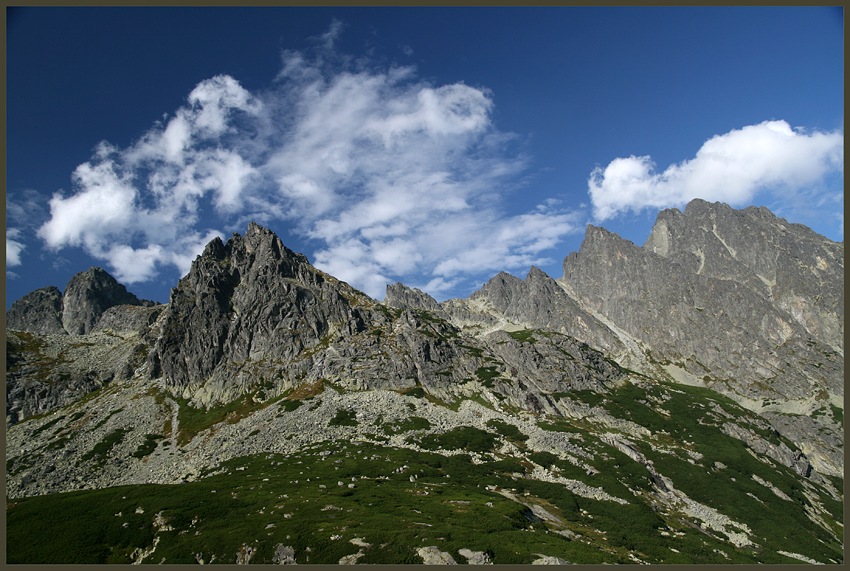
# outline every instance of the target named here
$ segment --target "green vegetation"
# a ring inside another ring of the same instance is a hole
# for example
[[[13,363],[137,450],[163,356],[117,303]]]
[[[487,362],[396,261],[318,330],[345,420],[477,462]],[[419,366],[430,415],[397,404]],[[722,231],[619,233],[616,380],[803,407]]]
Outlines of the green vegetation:
[[[33,431],[32,435],[35,436],[44,431],[52,427],[59,422],[65,419],[65,416],[57,414],[56,417],[48,421]]]
[[[81,461],[91,461],[95,466],[100,465],[106,460],[106,456],[113,447],[121,442],[126,434],[132,430],[119,428],[109,433],[88,452],[81,456]]]
[[[179,433],[177,437],[177,442],[179,446],[185,445],[201,432],[221,422],[232,424],[262,409],[284,399],[283,395],[267,400],[260,400],[256,394],[265,390],[261,385],[254,393],[246,394],[235,400],[228,403],[216,405],[205,409],[192,406],[187,399],[173,397],[179,404],[178,419]],[[287,398],[293,399],[296,391],[292,392]],[[303,392],[307,392],[306,388]]]
[[[444,433],[425,436],[418,442],[419,446],[427,450],[461,450],[484,453],[493,451],[498,441],[494,434],[474,427],[462,426],[450,430]]]
[[[481,358],[483,356],[483,352],[480,348],[467,345],[463,344],[458,344],[458,346],[469,351],[469,353],[475,357]]]
[[[593,405],[651,430],[645,437],[600,422],[595,414],[579,419],[538,416],[537,425],[578,446],[589,454],[529,450],[528,436],[514,424],[493,418],[482,427],[461,426],[440,434],[422,434],[432,423],[413,412],[428,404],[414,398],[434,399],[420,386],[402,390],[411,415],[388,423],[380,416],[370,427],[381,441],[398,433],[427,452],[348,442],[320,443],[288,456],[265,454],[231,460],[209,470],[201,480],[174,486],[132,486],[11,500],[6,508],[9,563],[130,563],[135,550],[158,546],[148,563],[194,563],[196,555],[207,561],[232,563],[242,544],[257,549],[251,563],[271,563],[276,545],[292,546],[299,563],[337,563],[341,557],[363,551],[359,563],[419,563],[415,547],[434,544],[462,563],[459,548],[486,551],[498,564],[528,564],[542,553],[585,564],[635,562],[631,557],[654,563],[795,563],[777,551],[799,553],[823,563],[843,561],[843,506],[816,479],[804,480],[790,468],[747,447],[745,443],[724,433],[724,426],[731,422],[774,445],[790,444],[758,418],[729,399],[703,388],[640,380],[601,393],[574,390],[552,396]],[[177,398],[182,439],[220,422],[234,422],[276,401],[281,415],[290,413],[332,384],[320,380],[300,386],[272,401],[258,402],[250,396],[202,411]],[[749,526],[753,546],[735,549],[718,530],[698,527],[693,517],[652,504],[663,482],[622,448],[625,440],[683,494]],[[85,416],[76,405],[45,420],[35,433],[56,432],[44,449],[60,449],[69,443],[66,427]],[[597,488],[628,504],[584,497],[570,491],[574,487],[529,478],[539,465],[553,474]],[[96,469],[109,460],[130,429],[111,430],[82,457]],[[164,436],[149,433],[131,455],[139,459],[154,453]],[[335,426],[356,426],[356,410],[341,408],[328,424]],[[18,475],[34,466],[32,457],[7,460],[7,474]],[[523,453],[513,458],[497,452],[501,437],[515,444]],[[824,406],[821,414],[843,418],[843,410]],[[835,488],[843,489],[842,478],[828,478]],[[806,515],[816,513],[823,526],[814,525]],[[541,519],[539,509],[544,509],[555,519]],[[462,400],[441,406],[458,410]],[[495,373],[495,367],[481,367],[483,374]],[[369,548],[350,543],[360,537]],[[103,426],[112,415],[102,417],[96,426]],[[173,529],[158,529],[163,520]],[[480,396],[468,397],[490,406]]]
[[[110,418],[123,411],[125,409],[122,407],[117,409],[110,411],[108,415],[99,421],[93,426],[91,430],[95,430],[105,425]]]
[[[486,552],[498,563],[530,563],[542,553],[585,563],[616,562],[618,556],[547,532],[525,506],[484,488],[488,485],[513,486],[515,482],[507,474],[523,467],[507,461],[472,464],[468,456],[451,457],[368,445],[325,444],[289,457],[271,454],[226,461],[222,473],[187,484],[129,486],[35,497],[8,503],[8,563],[42,562],[72,564],[129,563],[136,548],[149,548],[158,537],[155,555],[145,562],[194,565],[196,553],[206,561],[232,563],[243,544],[257,549],[251,563],[271,563],[276,545],[292,546],[298,563],[336,564],[341,557],[364,551],[359,563],[422,563],[415,549],[423,545],[436,545],[462,563],[458,550],[465,548]],[[157,515],[173,529],[160,531],[154,521]],[[363,549],[349,542],[357,537],[371,545]],[[353,483],[354,487],[338,486],[337,481]]]
[[[431,427],[430,422],[425,418],[417,416],[411,416],[392,423],[386,423],[382,424],[382,428],[385,433],[392,435],[417,430],[427,429]]]
[[[532,330],[525,330],[513,331],[508,333],[511,337],[520,342],[533,344],[538,341],[532,335]]]
[[[495,366],[489,366],[485,367],[481,367],[476,370],[476,375],[483,385],[491,389],[494,386],[493,379],[499,376],[499,372]]]
[[[285,399],[281,401],[280,408],[287,412],[291,412],[299,408],[303,403],[303,401],[296,399]]]
[[[553,393],[553,397],[557,399],[568,399],[578,401],[591,407],[598,406],[605,400],[605,395],[595,391],[585,389],[581,390],[576,390],[568,392],[561,392]]]
[[[491,419],[485,424],[489,427],[493,429],[508,440],[517,445],[521,445],[530,438],[514,425],[498,419]]]
[[[517,477],[528,471],[523,462],[508,458],[474,464],[468,455],[447,456],[365,444],[337,443],[317,444],[290,456],[265,454],[226,461],[215,474],[187,484],[129,486],[42,496],[10,501],[7,506],[8,563],[130,563],[135,550],[149,548],[158,537],[156,552],[146,563],[194,564],[196,554],[206,561],[232,563],[243,544],[256,549],[251,563],[271,563],[276,545],[292,546],[298,563],[335,564],[341,557],[363,551],[359,563],[420,563],[415,547],[433,544],[462,563],[461,548],[487,552],[496,564],[527,564],[544,554],[583,564],[628,563],[632,553],[643,560],[664,563],[790,562],[774,553],[777,549],[805,553],[799,539],[785,527],[763,548],[741,549],[654,512],[646,503],[632,501],[627,505],[577,496],[561,485]],[[551,453],[536,452],[529,457],[536,463],[576,471],[580,470]],[[609,447],[601,450],[611,463],[604,468],[639,466]],[[841,546],[811,545],[826,558],[841,559]],[[638,490],[648,490],[645,470],[625,479]],[[616,477],[600,474],[607,490],[633,500],[623,484],[614,491],[608,482]],[[557,519],[544,522],[531,511],[528,506],[540,506]],[[570,540],[553,532],[564,529],[580,535]],[[497,490],[508,490],[520,502],[504,497]],[[351,544],[353,538],[360,538],[369,548]],[[168,523],[162,530],[155,521]]]
[[[329,426],[354,426],[358,425],[355,411],[344,409],[340,409],[332,419],[328,423]]]
[[[137,458],[141,458],[150,455],[156,448],[158,444],[158,441],[164,439],[164,436],[157,434],[147,434],[144,441],[132,455]]]
[[[839,423],[843,424],[843,409],[836,406],[830,403],[830,409],[832,413],[834,419]]]
[[[399,391],[406,396],[409,396],[417,398],[422,398],[426,397],[426,392],[423,387],[419,386],[410,388]]]
[[[835,559],[842,548],[825,530],[812,525],[802,508],[807,502],[799,476],[786,466],[766,458],[760,462],[744,443],[723,433],[721,427],[727,420],[713,412],[714,407],[719,407],[737,423],[777,446],[785,441],[780,436],[748,421],[749,413],[728,398],[704,388],[662,383],[645,387],[628,383],[608,394],[604,407],[616,416],[629,419],[656,432],[663,433],[659,438],[684,444],[699,460],[695,461],[682,451],[676,453],[662,452],[647,442],[639,442],[640,451],[653,462],[657,470],[673,481],[677,487],[693,499],[716,509],[737,521],[745,522],[753,531],[753,540],[761,546],[754,553],[759,561],[776,563],[787,562],[775,552],[781,550],[801,553],[820,561]],[[840,531],[841,509],[837,501],[823,517],[836,532]],[[789,503],[758,482],[753,476],[768,482],[793,500]],[[650,401],[662,395],[665,400],[660,407]],[[828,494],[821,494],[821,502],[829,504]],[[621,470],[627,464],[621,463],[617,469]],[[669,414],[660,414],[659,407]]]

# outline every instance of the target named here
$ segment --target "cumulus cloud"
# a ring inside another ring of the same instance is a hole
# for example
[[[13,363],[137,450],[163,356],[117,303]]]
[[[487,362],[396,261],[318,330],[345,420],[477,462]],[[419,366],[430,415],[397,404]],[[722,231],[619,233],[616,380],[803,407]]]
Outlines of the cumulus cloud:
[[[318,267],[381,299],[387,283],[400,280],[440,295],[486,271],[524,269],[545,259],[545,252],[578,227],[575,215],[556,204],[543,205],[524,214],[506,214],[501,198],[517,188],[527,165],[514,136],[499,131],[492,122],[493,98],[489,90],[459,82],[438,86],[417,78],[415,67],[379,67],[365,59],[351,60],[333,50],[344,26],[336,20],[325,34],[315,38],[310,51],[283,51],[281,70],[267,89],[250,93],[230,76],[217,76],[194,87],[184,105],[123,150],[101,142],[91,160],[73,171],[73,193],[54,195],[50,202],[50,218],[38,232],[49,248],[78,247],[107,262],[118,278],[127,283],[149,280],[169,265],[186,272],[192,259],[220,229],[237,230],[250,219],[273,226],[277,223],[316,246],[309,254]]]
[[[50,219],[39,228],[38,234],[49,248],[56,250],[70,246],[81,247],[91,256],[106,261],[119,280],[130,284],[153,279],[161,266],[174,266],[184,273],[194,257],[203,247],[204,241],[221,234],[213,230],[197,228],[199,212],[203,201],[209,202],[215,211],[227,213],[240,209],[240,195],[256,171],[232,143],[241,137],[232,123],[236,114],[257,115],[261,109],[260,103],[231,77],[217,76],[202,82],[190,92],[186,102],[165,125],[157,124],[129,148],[119,149],[104,141],[98,145],[91,160],[78,166],[72,174],[73,191],[68,197],[56,192],[49,201]]]
[[[680,206],[695,198],[725,202],[735,207],[750,203],[758,192],[766,191],[779,199],[790,196],[819,181],[828,174],[843,171],[843,134],[839,132],[824,133],[820,132],[807,133],[801,129],[794,129],[785,121],[766,121],[713,137],[704,143],[693,158],[668,167],[661,173],[649,156],[634,156],[613,159],[605,168],[597,168],[591,173],[588,183],[594,217],[601,221],[628,211],[636,213],[644,209]]]

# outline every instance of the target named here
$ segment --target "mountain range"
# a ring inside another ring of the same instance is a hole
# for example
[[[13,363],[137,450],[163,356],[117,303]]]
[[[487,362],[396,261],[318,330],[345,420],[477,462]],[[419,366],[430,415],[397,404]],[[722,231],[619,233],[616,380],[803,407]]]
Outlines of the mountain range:
[[[843,561],[844,246],[761,208],[736,209],[695,199],[684,210],[662,210],[643,247],[601,228],[589,225],[580,251],[569,254],[557,279],[532,266],[524,279],[501,272],[466,299],[438,300],[397,282],[381,303],[314,267],[269,230],[252,223],[245,234],[211,241],[162,304],[139,299],[102,269],[92,268],[74,276],[64,290],[46,286],[16,301],[6,314],[7,559],[19,563],[187,562],[270,563],[733,563],[837,563]]]

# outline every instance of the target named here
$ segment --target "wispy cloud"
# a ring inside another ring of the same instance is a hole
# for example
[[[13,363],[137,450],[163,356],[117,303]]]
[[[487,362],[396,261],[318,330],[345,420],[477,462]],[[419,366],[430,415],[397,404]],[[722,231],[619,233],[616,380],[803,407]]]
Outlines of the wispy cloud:
[[[21,265],[21,257],[25,246],[19,239],[21,235],[20,230],[12,228],[6,230],[6,264],[7,268],[14,267]]]
[[[644,209],[680,206],[695,198],[725,202],[733,206],[748,204],[758,192],[765,191],[779,202],[789,200],[830,173],[843,172],[843,132],[807,132],[793,128],[786,121],[766,121],[713,137],[704,143],[693,158],[670,166],[660,173],[649,156],[634,156],[614,159],[604,169],[598,168],[592,172],[588,182],[594,216],[599,222],[629,211],[636,213]]]
[[[200,83],[168,122],[158,123],[130,147],[120,149],[102,142],[90,161],[73,171],[73,192],[50,199],[51,217],[38,232],[49,248],[80,247],[107,264],[127,284],[151,279],[169,265],[185,272],[195,254],[222,229],[237,229],[250,219],[271,225],[279,221],[317,247],[310,253],[317,266],[381,299],[386,284],[399,279],[440,295],[486,271],[522,269],[545,260],[546,253],[577,228],[577,215],[553,202],[522,214],[507,214],[503,196],[517,189],[527,164],[513,135],[499,131],[492,121],[493,99],[488,89],[459,83],[436,86],[418,78],[413,67],[380,67],[365,59],[353,60],[335,52],[334,46],[344,26],[336,21],[306,52],[283,51],[281,70],[268,89],[251,93],[230,76],[218,76]]]
[[[6,199],[6,268],[21,266],[24,260],[24,252],[27,248],[25,241],[25,236],[30,233],[45,219],[46,215],[42,195],[33,189],[27,189],[19,192],[7,192]],[[7,272],[7,277],[17,277],[11,272]]]

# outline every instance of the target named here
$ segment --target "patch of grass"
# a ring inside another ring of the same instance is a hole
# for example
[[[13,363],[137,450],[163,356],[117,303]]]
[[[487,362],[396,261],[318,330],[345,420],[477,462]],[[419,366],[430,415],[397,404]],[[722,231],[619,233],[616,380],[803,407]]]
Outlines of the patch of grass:
[[[291,412],[299,408],[303,403],[303,401],[296,399],[288,398],[282,400],[280,404],[280,408],[287,412]]]
[[[390,423],[384,423],[382,426],[383,431],[387,434],[393,435],[411,431],[427,429],[431,427],[431,423],[425,418],[417,416],[412,416]]]
[[[480,348],[462,344],[457,345],[462,348],[467,350],[472,356],[480,358],[483,356],[483,350]]]
[[[495,366],[487,366],[478,368],[475,373],[481,383],[486,387],[491,388],[494,386],[493,379],[499,376],[499,372]]]
[[[533,344],[538,341],[532,335],[533,331],[527,329],[525,330],[513,331],[507,333],[514,339],[523,343],[528,343]]]
[[[843,409],[836,406],[831,403],[829,404],[833,417],[836,422],[843,424]]]
[[[521,445],[530,438],[514,425],[498,419],[492,419],[486,422],[486,426],[487,426],[493,429],[508,440],[518,445]]]
[[[48,421],[33,431],[32,435],[35,436],[47,430],[66,418],[64,415],[58,415],[58,413],[56,417]]]
[[[406,389],[400,391],[402,395],[418,398],[423,398],[426,396],[426,392],[424,388],[420,386],[417,386]]]
[[[113,416],[123,411],[125,407],[120,407],[120,408],[110,411],[108,415],[96,423],[91,429],[92,431],[97,429],[105,425],[108,420]]]
[[[427,450],[463,450],[473,452],[490,452],[494,450],[497,443],[496,436],[489,432],[470,426],[460,426],[444,433],[425,436],[418,442],[419,446]]]
[[[356,426],[359,424],[356,418],[356,411],[345,409],[339,409],[336,414],[328,423],[329,426]]]
[[[297,386],[284,397],[289,400],[307,400],[320,394],[325,390],[325,382],[321,378],[311,383],[307,383]]]
[[[598,392],[586,389],[564,392],[557,392],[552,394],[552,397],[559,400],[564,399],[568,399],[578,401],[591,407],[598,406],[603,403],[605,399],[605,395]]]
[[[284,399],[283,395],[272,399],[260,401],[255,399],[256,393],[252,394],[246,394],[231,402],[217,405],[207,408],[194,408],[187,399],[173,397],[179,403],[178,420],[179,433],[177,437],[177,445],[182,446],[189,442],[199,433],[221,422],[232,424],[264,408]],[[293,399],[298,389],[285,398]],[[262,386],[257,391],[263,391]]]
[[[70,440],[70,436],[63,436],[51,442],[44,447],[45,450],[57,450],[65,447],[65,446]]]
[[[88,452],[81,456],[81,460],[86,461],[91,461],[96,465],[102,464],[112,447],[120,443],[124,437],[131,429],[127,429],[119,428],[109,433]]]
[[[144,441],[139,446],[136,451],[132,453],[132,457],[141,458],[150,455],[156,448],[158,444],[158,441],[164,439],[164,435],[154,434],[147,434]]]

